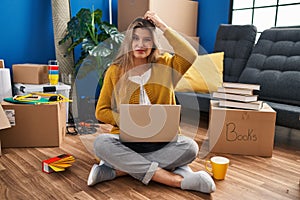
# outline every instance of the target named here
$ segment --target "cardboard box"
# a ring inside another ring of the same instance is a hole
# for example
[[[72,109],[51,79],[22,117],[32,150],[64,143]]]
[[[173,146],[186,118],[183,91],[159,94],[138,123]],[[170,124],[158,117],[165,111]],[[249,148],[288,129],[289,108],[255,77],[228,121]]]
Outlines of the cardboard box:
[[[119,31],[126,31],[129,25],[135,18],[139,17],[143,17],[146,11],[150,10],[156,12],[160,18],[166,22],[170,27],[179,32],[185,34],[189,36],[196,36],[197,32],[198,6],[198,1],[180,0],[122,0],[118,0],[118,27]]]
[[[48,66],[45,64],[14,64],[13,66],[12,64],[13,76],[13,82],[15,83],[34,84],[40,84],[49,83],[48,72]]]
[[[0,130],[10,128],[11,126],[9,121],[1,105],[0,106]],[[0,141],[0,156],[2,155],[1,146],[1,138]]]
[[[174,50],[167,40],[162,34],[158,34],[158,38],[157,36],[159,43],[160,47],[160,51],[161,53],[166,52],[174,52]],[[200,43],[199,45],[200,38],[198,37],[191,37],[183,35],[182,35],[184,39],[188,41],[194,48],[198,53],[200,49]]]
[[[0,68],[5,68],[4,61],[3,59],[0,59]]]
[[[246,155],[253,155],[271,157],[273,149],[274,143],[275,124],[276,118],[276,112],[266,103],[264,103],[263,108],[258,111],[254,110],[232,109],[218,107],[218,101],[213,101],[212,99],[210,109],[210,118],[208,131],[209,143],[209,148],[211,152],[222,153],[226,153]]]
[[[0,130],[0,139],[2,142],[2,147],[52,147],[60,145],[65,135],[66,130],[66,126],[65,103],[41,104],[37,105],[29,104],[14,104],[6,102],[1,102],[2,106],[6,113],[12,127],[9,129]]]
[[[25,95],[31,93],[38,92],[47,93],[60,94],[69,99],[71,86],[61,83],[56,84],[58,85],[40,84],[27,84],[15,83],[13,86],[13,90],[15,95]],[[67,101],[66,106],[66,118],[68,122],[69,108],[69,104]]]

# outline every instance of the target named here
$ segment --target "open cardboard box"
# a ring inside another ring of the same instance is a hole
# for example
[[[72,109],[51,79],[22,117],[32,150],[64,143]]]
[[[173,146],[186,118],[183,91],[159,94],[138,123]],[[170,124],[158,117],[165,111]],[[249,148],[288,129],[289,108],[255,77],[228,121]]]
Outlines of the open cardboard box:
[[[0,106],[0,130],[10,128],[11,126],[9,121],[1,105]],[[0,156],[2,155],[1,146],[1,138],[0,141]]]
[[[218,107],[218,101],[212,100],[210,110],[210,118],[208,131],[209,143],[209,148],[211,152],[222,153],[227,153],[245,155],[254,155],[267,157],[271,158],[274,144],[276,113],[267,103],[264,103],[263,107],[260,111],[254,110],[233,109]]]

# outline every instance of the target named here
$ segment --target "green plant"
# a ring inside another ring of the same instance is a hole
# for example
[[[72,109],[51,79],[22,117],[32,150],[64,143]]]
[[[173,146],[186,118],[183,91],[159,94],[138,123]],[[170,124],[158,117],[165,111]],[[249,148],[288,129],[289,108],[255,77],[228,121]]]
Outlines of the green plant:
[[[81,45],[81,54],[79,60],[75,63],[74,70],[75,76],[79,75],[77,73],[83,62],[88,56],[95,58],[97,66],[97,70],[100,78],[105,70],[111,62],[124,38],[124,35],[120,33],[116,27],[108,22],[102,21],[102,12],[99,8],[90,12],[90,9],[82,8],[75,16],[71,18],[67,25],[67,30],[66,34],[63,39],[59,41],[59,45],[65,43],[67,40],[72,39],[71,43],[67,50],[67,54],[68,53],[72,52],[76,46]],[[87,73],[95,69],[91,66],[87,65],[85,68],[84,72]],[[83,76],[82,73],[79,78]],[[99,81],[102,82],[102,79]]]

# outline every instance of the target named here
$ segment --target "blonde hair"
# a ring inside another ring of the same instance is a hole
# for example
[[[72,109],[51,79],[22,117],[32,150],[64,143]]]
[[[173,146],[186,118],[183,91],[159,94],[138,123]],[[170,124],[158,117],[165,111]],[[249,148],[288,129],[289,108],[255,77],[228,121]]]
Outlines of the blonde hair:
[[[112,104],[118,103],[116,104],[117,110],[119,110],[118,105],[122,103],[129,103],[130,94],[132,94],[136,88],[128,88],[127,85],[128,77],[128,73],[132,68],[134,66],[132,45],[133,36],[135,29],[140,28],[149,30],[152,37],[153,42],[153,46],[150,54],[147,58],[148,63],[156,63],[160,53],[158,43],[156,30],[155,25],[148,20],[141,18],[136,18],[128,27],[126,31],[124,40],[120,47],[117,55],[112,64],[120,68],[120,69],[117,75],[118,79],[118,83],[114,89],[118,95],[112,98]]]
[[[151,34],[154,43],[150,54],[147,59],[148,63],[155,63],[160,54],[159,49],[158,41],[156,35],[156,30],[155,25],[148,20],[147,20],[143,18],[136,18],[128,27],[127,31],[126,32],[124,40],[120,47],[119,51],[113,63],[121,68],[121,72],[120,76],[121,76],[125,74],[130,70],[133,65],[133,56],[132,47],[131,45],[134,32],[135,29],[140,28],[149,30]]]

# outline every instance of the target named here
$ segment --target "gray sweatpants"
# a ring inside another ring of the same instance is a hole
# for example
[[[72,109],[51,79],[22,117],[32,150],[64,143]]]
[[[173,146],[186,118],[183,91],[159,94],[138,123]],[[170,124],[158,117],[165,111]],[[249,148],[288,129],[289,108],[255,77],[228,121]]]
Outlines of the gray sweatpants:
[[[198,144],[192,139],[183,135],[179,135],[177,142],[173,142],[168,144],[161,149],[152,152],[144,153],[138,153],[129,148],[121,143],[119,139],[119,135],[115,134],[100,134],[96,139],[94,145],[96,155],[102,160],[105,161],[105,164],[113,168],[127,173],[133,177],[141,181],[145,184],[149,183],[158,167],[166,169],[171,171],[178,167],[191,163],[196,157],[198,153],[199,149]]]

